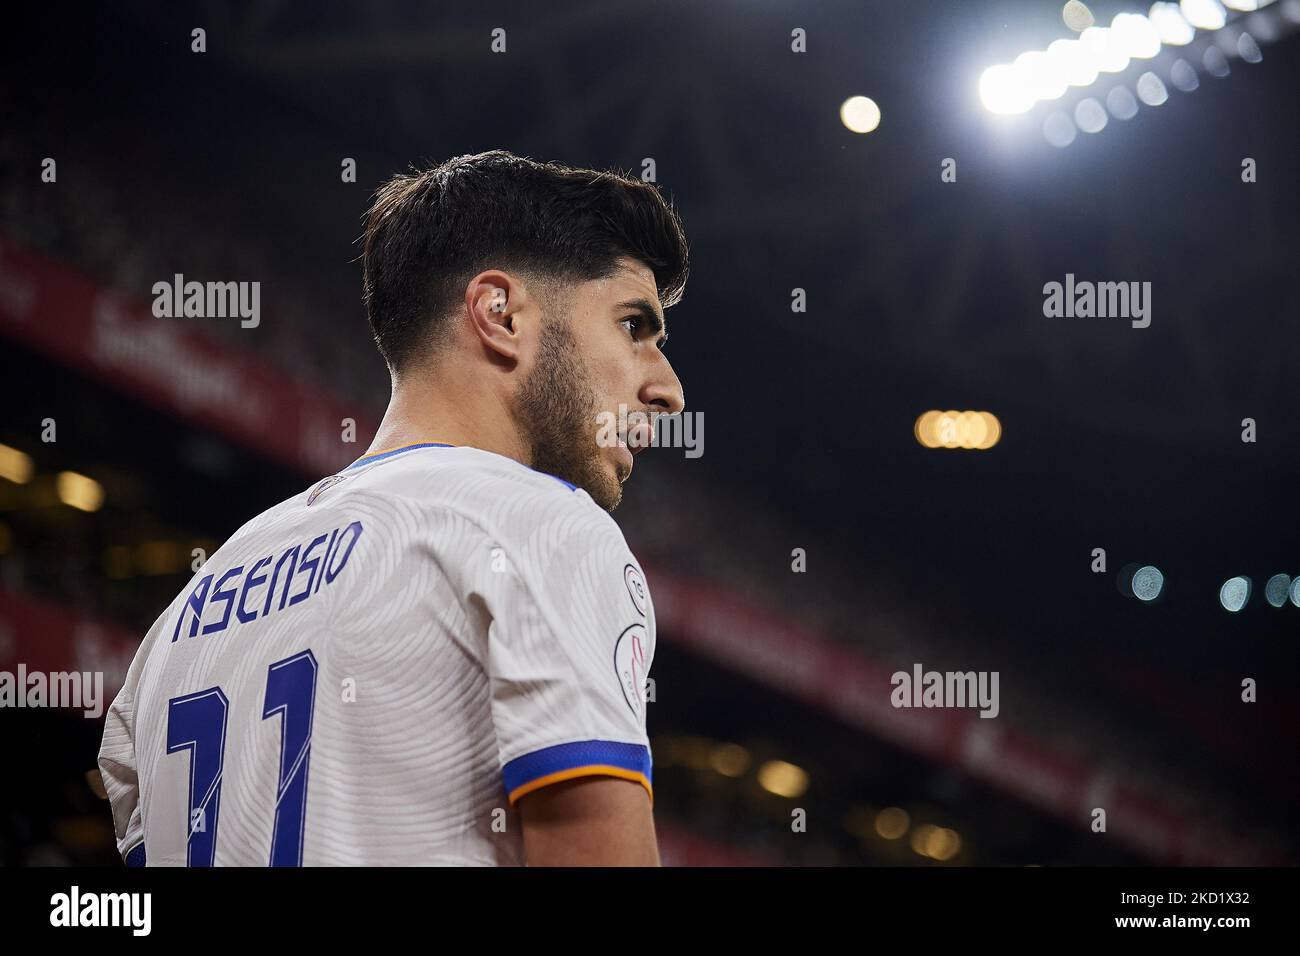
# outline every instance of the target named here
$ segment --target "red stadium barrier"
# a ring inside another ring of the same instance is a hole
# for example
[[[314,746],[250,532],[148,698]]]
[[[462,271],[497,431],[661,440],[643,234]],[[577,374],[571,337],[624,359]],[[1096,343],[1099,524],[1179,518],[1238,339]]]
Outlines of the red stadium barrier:
[[[1283,865],[1288,862],[1256,843],[1197,820],[1190,794],[1155,793],[1126,779],[1126,774],[1048,745],[1000,721],[982,719],[972,710],[948,708],[895,708],[890,704],[891,676],[896,669],[779,616],[759,610],[709,585],[687,580],[647,565],[660,636],[836,717],[848,725],[976,777],[1083,830],[1094,807],[1106,808],[1108,829],[1135,850],[1155,860],[1174,865]]]
[[[27,673],[102,673],[105,710],[120,689],[141,637],[52,603],[12,591],[0,590],[0,670],[16,675],[20,666]]]
[[[154,317],[149,306],[108,288],[67,266],[0,238],[0,333],[117,388],[153,403],[187,421],[212,430],[245,447],[313,476],[330,473],[359,456],[378,424],[320,390],[292,380],[283,371],[213,340],[194,324],[214,320]],[[358,450],[352,455],[339,439],[344,418],[354,419]]]

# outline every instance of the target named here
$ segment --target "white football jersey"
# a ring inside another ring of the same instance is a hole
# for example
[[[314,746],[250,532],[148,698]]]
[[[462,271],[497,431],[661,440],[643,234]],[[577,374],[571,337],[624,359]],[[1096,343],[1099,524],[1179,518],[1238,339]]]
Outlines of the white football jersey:
[[[421,443],[367,456],[251,520],[210,557],[149,631],[107,716],[99,763],[111,801],[119,850],[130,865],[310,865],[521,864],[522,840],[514,803],[531,790],[581,775],[616,775],[652,789],[644,691],[656,641],[654,611],[641,570],[613,519],[583,491],[508,458],[473,448]]]

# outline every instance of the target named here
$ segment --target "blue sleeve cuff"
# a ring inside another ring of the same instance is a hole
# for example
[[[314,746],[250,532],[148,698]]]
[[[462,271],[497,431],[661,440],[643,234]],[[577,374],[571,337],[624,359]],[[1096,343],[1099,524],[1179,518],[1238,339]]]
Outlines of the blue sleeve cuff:
[[[506,791],[511,805],[526,794],[551,784],[584,776],[612,776],[640,783],[653,800],[651,762],[649,749],[645,745],[596,740],[588,740],[551,746],[519,757],[506,763],[502,771]]]

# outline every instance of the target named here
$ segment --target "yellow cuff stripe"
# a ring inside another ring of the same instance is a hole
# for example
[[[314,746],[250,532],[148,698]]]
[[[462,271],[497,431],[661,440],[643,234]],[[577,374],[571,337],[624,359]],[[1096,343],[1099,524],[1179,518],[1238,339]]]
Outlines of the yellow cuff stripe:
[[[650,782],[644,774],[620,767],[608,765],[588,765],[559,771],[539,777],[518,787],[507,796],[512,807],[522,796],[549,785],[571,779],[587,776],[611,776],[639,783],[645,788],[653,804],[653,790]]]

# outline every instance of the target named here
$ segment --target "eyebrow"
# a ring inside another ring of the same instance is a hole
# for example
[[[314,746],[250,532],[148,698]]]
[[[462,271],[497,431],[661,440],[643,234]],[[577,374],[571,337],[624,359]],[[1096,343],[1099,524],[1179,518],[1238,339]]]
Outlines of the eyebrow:
[[[620,312],[631,311],[638,312],[657,338],[657,343],[661,349],[667,339],[666,323],[651,301],[643,297],[634,298],[616,304],[615,309]]]

